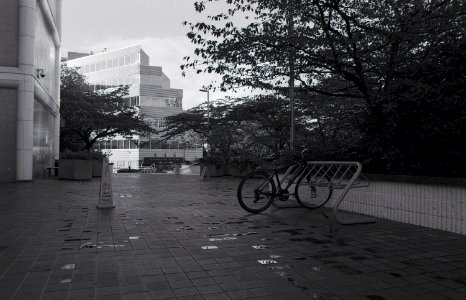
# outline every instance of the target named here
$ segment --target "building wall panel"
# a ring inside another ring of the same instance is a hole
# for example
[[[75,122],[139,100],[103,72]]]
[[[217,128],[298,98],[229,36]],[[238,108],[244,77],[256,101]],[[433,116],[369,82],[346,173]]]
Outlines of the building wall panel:
[[[55,123],[55,118],[39,101],[35,100],[34,103],[34,115],[33,138],[33,178],[39,178],[44,176],[45,167],[53,166],[54,161],[53,152],[53,143]]]
[[[12,181],[16,179],[16,133],[17,129],[16,125],[17,107],[17,90],[15,89],[0,88],[0,137],[2,137],[2,143],[0,143],[0,181]]]
[[[18,31],[19,9],[19,4],[17,0],[0,0],[0,66],[15,67],[18,65]]]
[[[55,45],[47,26],[43,15],[40,9],[36,9],[35,35],[36,34],[34,49],[35,53],[34,62],[35,67],[44,70],[45,77],[38,77],[38,79],[44,86],[50,95],[55,95],[57,92],[58,86],[55,63],[56,63],[56,56]]]

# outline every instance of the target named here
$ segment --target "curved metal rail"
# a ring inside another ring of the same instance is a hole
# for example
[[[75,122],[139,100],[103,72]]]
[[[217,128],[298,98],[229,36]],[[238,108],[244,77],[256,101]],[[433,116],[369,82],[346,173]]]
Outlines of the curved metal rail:
[[[342,189],[332,209],[333,216],[337,222],[344,225],[355,224],[375,223],[375,218],[363,218],[344,220],[338,215],[338,208],[351,188],[367,187],[369,184],[368,180],[361,174],[362,168],[362,164],[358,162],[351,162],[347,161],[343,162],[335,161],[308,161],[307,164],[306,175],[312,185],[327,187],[334,189]]]

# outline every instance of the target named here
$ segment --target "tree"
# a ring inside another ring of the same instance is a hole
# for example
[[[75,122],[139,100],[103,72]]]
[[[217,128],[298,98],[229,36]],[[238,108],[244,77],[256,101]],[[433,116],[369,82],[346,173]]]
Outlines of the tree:
[[[241,139],[238,133],[242,121],[234,117],[232,113],[233,103],[228,100],[221,100],[208,103],[204,103],[185,112],[175,115],[166,117],[166,128],[161,132],[164,139],[168,139],[181,136],[192,133],[196,134],[209,145],[210,154],[216,154],[221,155],[223,159],[228,159],[229,155],[237,151],[236,145]]]
[[[188,37],[197,47],[195,51],[196,57],[187,57],[182,69],[193,69],[199,72],[215,72],[222,75],[221,90],[243,86],[273,90],[286,96],[288,77],[293,76],[302,99],[311,98],[307,112],[323,113],[323,116],[307,116],[310,121],[324,120],[335,125],[347,123],[336,113],[329,114],[331,108],[348,108],[355,100],[360,107],[358,117],[353,119],[353,128],[365,135],[359,149],[369,161],[378,161],[378,171],[397,173],[416,174],[425,170],[426,159],[419,160],[413,149],[436,142],[435,148],[442,148],[442,139],[434,138],[430,133],[436,126],[419,126],[408,119],[428,120],[432,123],[444,124],[442,135],[460,137],[455,133],[464,127],[464,116],[457,113],[464,101],[464,97],[459,90],[441,88],[447,80],[449,86],[461,86],[464,75],[461,70],[445,72],[437,62],[444,59],[444,49],[451,49],[458,57],[465,49],[457,46],[463,42],[466,35],[466,2],[451,0],[409,0],[405,1],[389,0],[375,1],[333,0],[276,0],[272,1],[228,0],[230,7],[227,11],[211,16],[208,22],[186,23],[189,27]],[[427,82],[434,89],[429,93],[414,92],[419,88],[419,82]],[[235,26],[235,20],[240,14],[248,18],[248,23],[241,27]],[[427,69],[441,76],[436,78],[441,84],[433,84],[428,73],[421,71]],[[195,9],[201,13],[211,0],[196,2]],[[450,145],[455,149],[461,149],[460,140],[450,139]],[[416,113],[415,118],[400,111],[401,107],[410,108],[407,112]],[[444,164],[444,169],[436,171],[438,175],[451,173]],[[329,106],[316,99],[338,104]],[[454,115],[459,121],[451,122],[447,120]],[[446,155],[428,157],[443,160]],[[453,149],[451,153],[463,153]],[[425,109],[429,106],[437,110]],[[416,142],[412,147],[405,146]],[[430,114],[437,116],[431,119]]]
[[[60,114],[63,125],[61,131],[62,149],[78,150],[85,149],[89,151],[95,142],[99,139],[111,137],[118,135],[147,134],[154,131],[149,124],[143,120],[136,107],[126,106],[124,97],[127,95],[127,87],[119,87],[107,92],[94,91],[92,87],[87,83],[85,77],[75,68],[70,68],[63,62],[61,69],[61,88],[60,86],[61,99]]]

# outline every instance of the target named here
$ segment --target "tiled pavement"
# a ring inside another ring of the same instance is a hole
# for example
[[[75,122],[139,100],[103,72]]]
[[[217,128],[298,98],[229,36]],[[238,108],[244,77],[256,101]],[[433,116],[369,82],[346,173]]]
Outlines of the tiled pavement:
[[[99,181],[85,182],[60,181],[53,179],[24,183],[0,183],[0,299],[176,299],[412,299],[466,299],[466,237],[461,235],[378,219],[376,224],[344,226],[331,225],[322,213],[300,208],[271,208],[263,214],[249,215],[238,206],[235,194],[239,179],[223,178],[201,181],[195,176],[139,174],[120,174],[112,176],[116,209],[96,209]],[[206,246],[216,246],[215,250],[202,248]],[[271,264],[261,264],[257,261],[275,262]]]

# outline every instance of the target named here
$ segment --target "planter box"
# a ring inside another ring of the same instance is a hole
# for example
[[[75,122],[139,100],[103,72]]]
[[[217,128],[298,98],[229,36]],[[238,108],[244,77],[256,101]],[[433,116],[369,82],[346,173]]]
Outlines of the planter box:
[[[243,164],[239,165],[235,164],[230,164],[229,168],[230,172],[230,174],[234,177],[243,177],[250,173],[250,172],[254,171],[254,166],[253,168],[252,164]]]
[[[92,177],[101,177],[102,175],[102,171],[103,161],[101,160],[92,160]]]
[[[93,164],[91,160],[86,160],[64,159],[59,159],[59,169],[58,176],[60,179],[79,180],[92,180],[92,174]]]
[[[205,166],[206,167],[208,168],[209,176],[212,177],[222,177],[224,174],[224,170],[223,165],[220,165],[212,163],[205,163],[201,162],[200,165],[200,171],[201,173]]]

